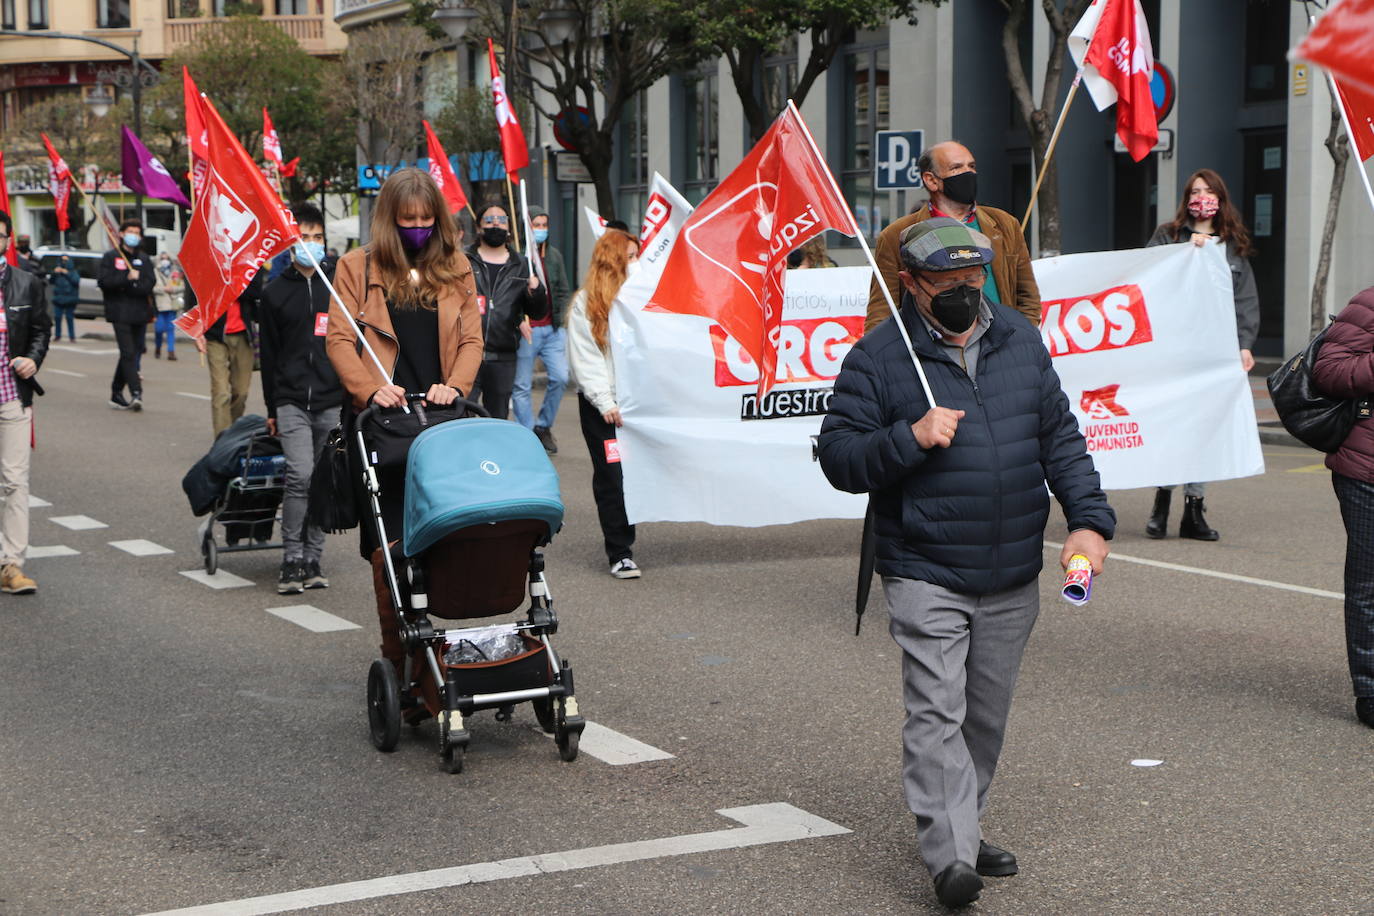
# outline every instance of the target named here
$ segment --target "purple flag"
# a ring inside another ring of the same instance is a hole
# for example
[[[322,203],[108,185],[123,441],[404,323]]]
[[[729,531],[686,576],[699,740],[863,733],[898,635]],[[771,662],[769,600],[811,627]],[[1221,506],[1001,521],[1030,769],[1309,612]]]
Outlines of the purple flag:
[[[124,185],[130,189],[148,196],[177,204],[191,210],[192,206],[166,168],[125,125],[122,129],[122,180]]]

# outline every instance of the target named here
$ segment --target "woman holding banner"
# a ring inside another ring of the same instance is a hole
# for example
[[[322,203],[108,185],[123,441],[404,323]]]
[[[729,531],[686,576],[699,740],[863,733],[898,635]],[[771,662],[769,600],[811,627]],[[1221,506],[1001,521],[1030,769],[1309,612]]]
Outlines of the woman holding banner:
[[[370,244],[346,253],[338,263],[334,280],[340,299],[332,304],[327,324],[327,352],[355,413],[370,405],[401,407],[408,393],[423,393],[431,404],[447,405],[471,391],[482,359],[481,319],[471,270],[441,192],[427,172],[408,167],[392,173],[382,187],[373,213]],[[381,552],[365,523],[362,527],[361,555],[372,560],[382,634],[382,654],[400,668],[405,658],[384,576]],[[404,467],[380,472],[382,515],[388,532],[400,532],[404,500]],[[362,349],[352,325],[339,310],[346,307],[382,365],[390,368],[388,378]]]
[[[635,530],[626,517],[616,429],[623,424],[616,396],[614,367],[608,348],[608,318],[611,305],[638,256],[639,241],[630,233],[608,227],[593,249],[584,284],[570,299],[567,321],[567,347],[570,369],[577,383],[581,426],[593,465],[593,490],[611,575],[618,579],[638,578],[643,574],[632,558]]]
[[[1230,198],[1229,192],[1221,176],[1212,169],[1200,169],[1191,176],[1174,220],[1157,227],[1147,246],[1192,242],[1199,247],[1210,243],[1223,244],[1231,271],[1238,342],[1242,368],[1248,373],[1254,366],[1252,349],[1259,327],[1260,314],[1256,282],[1248,258],[1252,250],[1250,236]],[[1179,529],[1179,537],[1210,541],[1218,540],[1219,532],[1209,526],[1205,518],[1203,503],[1205,484],[1196,482],[1184,485],[1185,506]],[[1146,528],[1147,537],[1165,538],[1173,486],[1158,488],[1151,516]]]

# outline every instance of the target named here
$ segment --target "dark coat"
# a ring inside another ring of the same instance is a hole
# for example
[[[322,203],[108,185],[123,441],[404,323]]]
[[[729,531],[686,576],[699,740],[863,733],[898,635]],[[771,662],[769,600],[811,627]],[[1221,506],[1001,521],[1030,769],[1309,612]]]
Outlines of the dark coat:
[[[263,394],[270,418],[275,418],[279,405],[288,404],[311,412],[337,407],[343,402],[342,386],[326,351],[327,317],[330,311],[331,297],[322,278],[314,274],[308,277],[299,272],[293,265],[267,284],[260,301],[258,315],[261,338],[261,365]],[[327,260],[323,266],[327,271],[331,266]]]
[[[1322,392],[1336,398],[1362,398],[1374,396],[1374,287],[1357,294],[1337,316],[1327,332],[1312,370],[1313,380]],[[1337,474],[1374,484],[1374,419],[1358,420],[1340,448],[1325,459],[1326,466]]]
[[[237,299],[240,310],[240,315],[245,327],[245,332],[252,334],[252,329],[257,320],[258,303],[266,282],[266,271],[261,269]],[[224,330],[227,325],[228,312],[226,311],[216,322],[206,329],[205,339],[220,342],[224,341]]]
[[[133,250],[126,261],[124,252],[117,249],[105,251],[99,266],[97,280],[104,297],[105,319],[113,323],[147,323],[150,319],[152,291],[156,280],[154,265],[149,257],[140,249]],[[139,270],[138,280],[130,280],[127,273],[131,269]]]
[[[487,268],[481,265],[477,245],[466,252],[473,268],[474,282],[479,296],[485,297],[486,307],[482,314],[482,325],[485,353],[501,355],[513,360],[522,337],[518,329],[524,317],[541,318],[549,312],[549,300],[542,286],[531,293],[528,289],[529,265],[524,257],[511,248],[509,261],[498,266],[493,280],[488,284]]]
[[[209,451],[183,476],[182,485],[194,515],[199,516],[211,511],[216,503],[224,494],[228,482],[242,472],[242,461],[253,438],[267,433],[265,418],[255,414],[248,414],[241,417],[217,436]]]
[[[27,357],[41,368],[47,352],[51,335],[52,317],[47,308],[43,281],[33,274],[10,266],[4,272],[4,307],[7,326],[8,353],[6,353],[6,365],[16,357]],[[33,396],[45,393],[37,381],[36,375],[27,379],[15,377],[22,406],[31,407]]]
[[[546,246],[544,252],[544,268],[548,286],[548,295],[550,302],[549,317],[553,327],[563,327],[566,308],[571,292],[564,260],[561,252],[551,246]]]
[[[59,273],[54,270],[49,276],[52,289],[52,301],[55,306],[73,306],[79,303],[80,283],[80,275],[75,265],[70,258],[63,257],[57,266],[63,268],[63,272]]]
[[[930,408],[895,322],[886,322],[861,339],[845,358],[819,438],[819,460],[826,477],[840,490],[870,494],[877,538],[877,570],[882,574],[929,582],[964,594],[985,595],[1035,580],[1043,565],[1043,535],[1049,512],[1046,480],[1063,507],[1070,530],[1092,529],[1111,539],[1116,520],[1040,334],[1019,314],[1006,306],[992,305],[993,321],[982,338],[975,381],[932,340],[908,295],[901,311],[939,406],[966,411],[950,448],[923,450],[910,429]]]

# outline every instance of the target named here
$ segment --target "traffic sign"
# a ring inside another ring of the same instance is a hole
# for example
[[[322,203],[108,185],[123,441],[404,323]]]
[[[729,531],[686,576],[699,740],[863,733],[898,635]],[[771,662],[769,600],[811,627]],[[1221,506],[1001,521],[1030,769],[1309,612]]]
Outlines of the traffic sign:
[[[875,190],[900,190],[921,188],[922,184],[917,162],[924,146],[924,130],[894,131],[876,131],[875,144],[877,154],[875,158]]]
[[[1162,122],[1171,112],[1176,98],[1176,82],[1171,70],[1159,61],[1155,60],[1150,86],[1152,101],[1155,108],[1158,122]]]

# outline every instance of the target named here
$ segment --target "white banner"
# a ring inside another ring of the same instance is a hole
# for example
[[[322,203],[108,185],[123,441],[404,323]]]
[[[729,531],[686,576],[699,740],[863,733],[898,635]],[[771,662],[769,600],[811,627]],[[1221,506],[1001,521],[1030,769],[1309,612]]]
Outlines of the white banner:
[[[1042,296],[1042,335],[1107,490],[1228,479],[1264,473],[1253,399],[1238,353],[1231,277],[1222,246],[1182,244],[1133,250],[1070,255],[1037,261],[1033,265]]]
[[[643,310],[665,263],[668,245],[653,244],[641,258],[641,270],[623,286],[611,315],[609,335],[615,364],[617,396],[625,422],[619,434],[627,514],[632,523],[651,521],[704,521],[716,525],[761,526],[821,518],[860,518],[868,499],[837,491],[823,478],[813,447],[843,358],[861,334],[871,273],[867,267],[787,271],[777,386],[761,402],[756,395],[758,371],[749,356],[712,321],[702,317]]]
[[[822,518],[862,518],[867,498],[833,490],[815,461],[814,444],[842,360],[862,332],[871,273],[867,267],[787,271],[777,388],[760,402],[756,396],[757,370],[748,356],[709,319],[645,310],[680,222],[664,232],[641,258],[639,270],[621,290],[609,320],[617,393],[625,424],[618,435],[629,521],[702,521],[716,525],[759,526]],[[1252,395],[1239,362],[1229,268],[1220,247],[1183,245],[1075,255],[1034,262],[1044,304],[1043,336],[1107,490],[1233,478],[1263,473]]]

